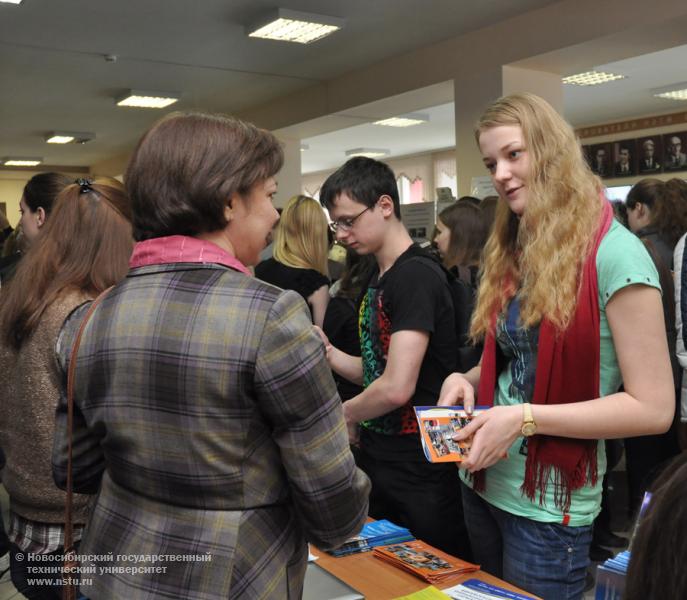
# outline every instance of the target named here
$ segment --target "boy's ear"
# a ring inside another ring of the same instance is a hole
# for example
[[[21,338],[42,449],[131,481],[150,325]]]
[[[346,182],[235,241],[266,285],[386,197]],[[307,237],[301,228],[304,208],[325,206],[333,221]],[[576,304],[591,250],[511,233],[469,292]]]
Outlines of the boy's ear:
[[[382,209],[384,216],[394,214],[394,203],[392,198],[388,195],[385,194],[380,196],[379,201],[380,208]]]

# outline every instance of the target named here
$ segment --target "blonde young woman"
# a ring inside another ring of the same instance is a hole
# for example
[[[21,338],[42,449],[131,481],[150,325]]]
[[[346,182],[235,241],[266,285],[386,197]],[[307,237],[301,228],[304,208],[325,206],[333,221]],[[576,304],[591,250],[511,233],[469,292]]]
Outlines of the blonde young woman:
[[[306,301],[309,307],[314,325],[322,327],[329,298],[328,290],[329,282],[327,262],[328,249],[327,222],[324,212],[317,201],[306,196],[300,195],[291,198],[284,209],[276,230],[273,257],[259,264],[254,271],[258,278],[282,288],[298,292]]]
[[[606,464],[602,440],[663,432],[670,426],[674,407],[674,394],[656,269],[641,242],[613,219],[610,204],[603,198],[601,181],[587,167],[572,129],[544,100],[528,93],[501,98],[487,108],[476,127],[477,144],[500,198],[495,224],[485,250],[485,264],[470,334],[486,341],[481,363],[468,372],[451,374],[442,387],[440,404],[479,404],[493,407],[477,415],[457,438],[475,437],[461,473],[465,516],[476,561],[486,570],[544,598],[558,600],[582,598],[593,521],[600,508],[601,486]],[[617,392],[622,381],[625,391]]]

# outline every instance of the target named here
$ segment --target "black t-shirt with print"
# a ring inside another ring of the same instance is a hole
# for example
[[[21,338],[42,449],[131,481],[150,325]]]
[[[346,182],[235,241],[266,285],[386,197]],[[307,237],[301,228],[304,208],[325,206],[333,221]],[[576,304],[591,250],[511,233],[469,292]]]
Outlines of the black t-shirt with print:
[[[414,330],[430,333],[429,344],[421,366],[414,395],[407,404],[385,415],[363,422],[361,429],[361,445],[367,453],[381,460],[425,460],[421,447],[413,406],[436,404],[442,384],[446,377],[456,369],[456,341],[452,300],[445,274],[425,260],[412,260],[414,255],[430,256],[414,244],[399,257],[392,267],[380,278],[374,275],[360,306],[360,336],[363,364],[363,377],[365,386],[369,385],[381,375],[385,369],[391,335],[399,331]]]

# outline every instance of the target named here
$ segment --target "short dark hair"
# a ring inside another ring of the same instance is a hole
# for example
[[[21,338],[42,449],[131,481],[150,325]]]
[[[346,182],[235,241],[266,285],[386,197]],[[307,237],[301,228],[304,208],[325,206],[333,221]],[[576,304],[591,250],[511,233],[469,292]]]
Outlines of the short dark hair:
[[[350,159],[336,171],[327,178],[320,191],[320,203],[329,210],[333,207],[337,197],[343,193],[347,194],[352,199],[370,208],[374,207],[381,195],[389,195],[393,201],[395,217],[401,219],[399,195],[395,176],[391,168],[385,163],[365,157],[355,157]]]
[[[281,169],[283,162],[283,150],[278,140],[272,133],[235,118],[222,115],[199,113],[173,113],[156,122],[140,140],[130,160],[124,180],[132,203],[135,240],[142,240],[171,235],[190,235],[221,230],[227,223],[223,211],[235,193],[246,194],[253,185],[274,175]]]
[[[51,213],[53,202],[57,197],[72,181],[65,175],[55,172],[45,172],[33,176],[25,185],[23,192],[24,202],[33,213],[39,208],[43,208],[47,216]]]

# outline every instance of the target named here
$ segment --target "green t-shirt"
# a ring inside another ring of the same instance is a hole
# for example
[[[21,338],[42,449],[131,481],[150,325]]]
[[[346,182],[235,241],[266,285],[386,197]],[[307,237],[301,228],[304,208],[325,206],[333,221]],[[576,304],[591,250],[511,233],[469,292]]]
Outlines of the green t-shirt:
[[[642,284],[660,289],[658,274],[648,253],[638,238],[614,220],[599,247],[596,260],[600,311],[600,396],[616,393],[622,382],[621,375],[606,314],[606,304],[615,292],[629,285]],[[518,303],[514,300],[506,313],[499,318],[496,331],[497,342],[509,361],[499,376],[494,401],[494,405],[509,405],[532,401],[537,352],[538,328],[525,329],[517,325]],[[485,491],[480,495],[491,504],[509,513],[542,522],[566,522],[563,513],[554,504],[554,482],[549,482],[543,504],[536,496],[534,502],[524,496],[520,489],[524,479],[526,456],[526,439],[519,436],[510,448],[506,459],[501,460],[488,469]],[[596,485],[589,485],[574,491],[567,522],[571,526],[590,525],[600,510],[602,480],[606,467],[604,443],[599,441],[597,457],[598,477]],[[470,486],[466,473],[461,470],[461,477]]]

